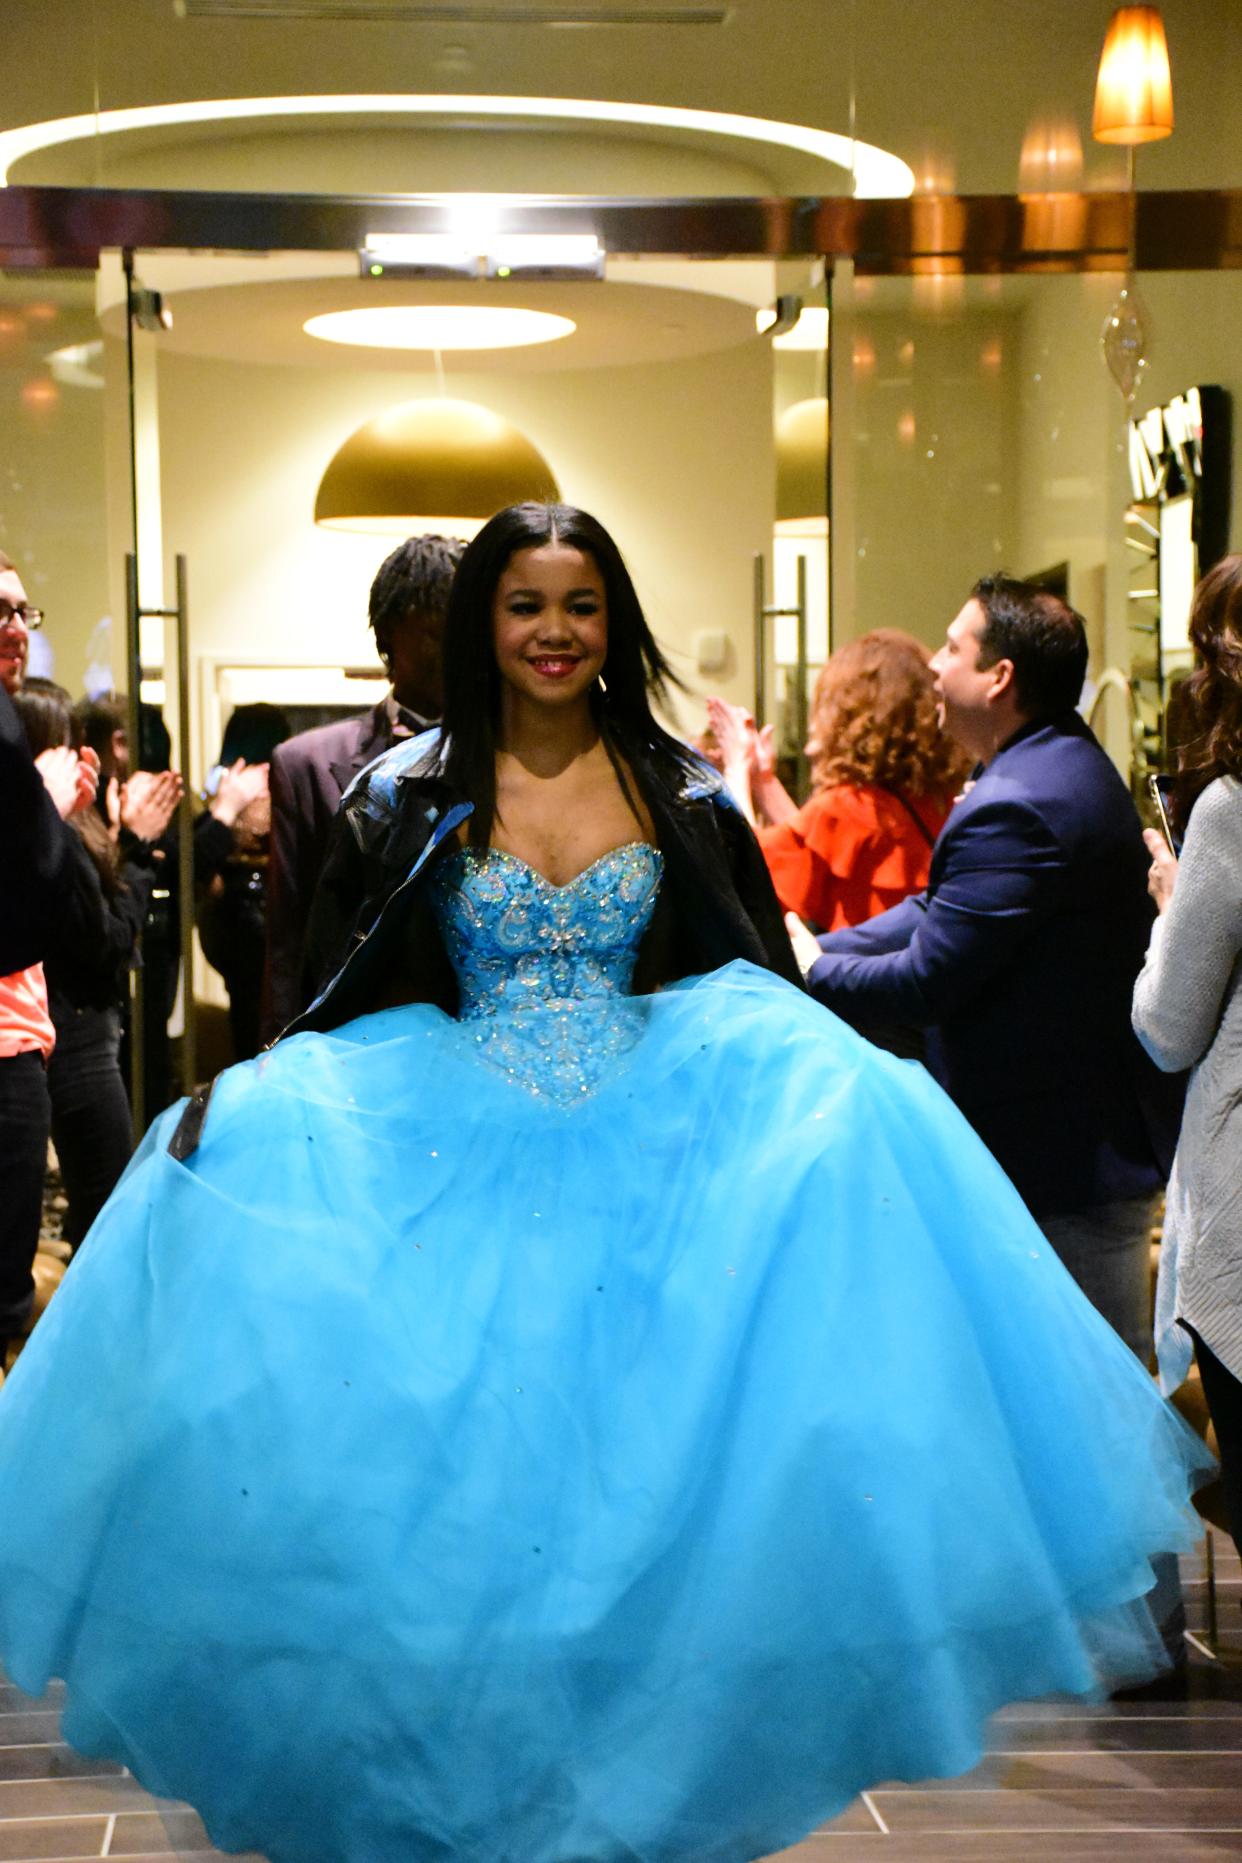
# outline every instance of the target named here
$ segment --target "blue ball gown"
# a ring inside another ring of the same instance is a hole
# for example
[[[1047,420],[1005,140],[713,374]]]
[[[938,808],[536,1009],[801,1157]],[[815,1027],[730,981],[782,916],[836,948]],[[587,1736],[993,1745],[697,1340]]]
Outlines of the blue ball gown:
[[[1004,1702],[1149,1674],[1161,1662],[1146,1603],[1152,1553],[1192,1543],[1184,1497],[1202,1451],[1059,1265],[1001,1172],[925,1072],[876,1051],[791,986],[743,962],[642,998],[626,992],[660,879],[660,855],[634,843],[557,889],[511,855],[454,851],[431,883],[463,998],[460,1019],[414,1004],[292,1039],[221,1078],[199,1150],[180,1164],[167,1151],[176,1108],[151,1132],[0,1396],[0,1654],[23,1690],[66,1680],[65,1738],[199,1809],[216,1844],[306,1863],[741,1863],[788,1845],[877,1780],[956,1774],[977,1760],[985,1717]]]

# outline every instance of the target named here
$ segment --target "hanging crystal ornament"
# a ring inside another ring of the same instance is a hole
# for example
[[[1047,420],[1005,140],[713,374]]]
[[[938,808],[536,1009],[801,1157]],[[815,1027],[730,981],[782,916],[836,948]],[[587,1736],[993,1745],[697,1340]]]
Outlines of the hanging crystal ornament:
[[[1101,334],[1101,347],[1105,362],[1125,401],[1131,404],[1147,363],[1151,337],[1150,315],[1138,291],[1134,275],[1130,273],[1108,312]]]

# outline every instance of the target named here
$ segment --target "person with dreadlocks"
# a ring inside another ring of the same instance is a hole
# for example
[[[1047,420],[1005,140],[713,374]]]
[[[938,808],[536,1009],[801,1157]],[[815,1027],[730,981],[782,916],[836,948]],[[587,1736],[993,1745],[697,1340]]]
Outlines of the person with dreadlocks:
[[[426,533],[408,538],[383,561],[369,592],[369,622],[392,689],[370,712],[295,735],[273,750],[270,769],[271,830],[267,894],[267,941],[263,1025],[265,1039],[274,1037],[305,1007],[314,987],[305,970],[304,947],[307,919],[342,793],[357,774],[401,738],[416,734],[440,718],[443,699],[442,649],[445,612],[456,566],[464,546],[461,540]]]

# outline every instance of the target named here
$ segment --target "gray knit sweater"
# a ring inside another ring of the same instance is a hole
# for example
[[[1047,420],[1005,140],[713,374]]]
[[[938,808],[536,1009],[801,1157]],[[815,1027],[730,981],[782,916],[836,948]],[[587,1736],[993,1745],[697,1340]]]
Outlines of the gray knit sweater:
[[[1192,1327],[1235,1376],[1242,1378],[1242,782],[1230,776],[1213,781],[1197,800],[1188,829],[1171,903],[1154,925],[1148,954],[1134,991],[1133,1025],[1148,1054],[1167,1072],[1193,1067],[1177,1153],[1170,1181],[1157,1297],[1156,1334],[1162,1389],[1170,1392],[1185,1378],[1191,1361],[1191,1341],[1178,1320]]]

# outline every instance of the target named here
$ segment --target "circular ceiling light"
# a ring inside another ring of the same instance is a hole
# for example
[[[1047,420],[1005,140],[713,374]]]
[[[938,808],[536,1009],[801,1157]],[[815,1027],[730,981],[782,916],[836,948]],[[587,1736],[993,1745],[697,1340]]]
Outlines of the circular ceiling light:
[[[788,351],[823,352],[827,347],[829,327],[829,310],[824,307],[809,306],[803,308],[794,327],[772,339],[772,347]],[[770,325],[772,314],[767,308],[756,311],[756,328],[761,333]]]
[[[325,313],[311,317],[302,326],[307,335],[327,342],[371,348],[430,351],[502,349],[534,345],[562,339],[575,332],[576,322],[564,316],[517,307],[437,305],[380,306]]]
[[[908,197],[914,190],[914,173],[906,162],[890,152],[844,134],[786,122],[725,112],[602,100],[434,94],[305,94],[279,97],[219,99],[129,107],[27,124],[0,132],[0,185],[8,185],[9,170],[24,156],[50,147],[101,136],[185,125],[310,116],[424,116],[566,121],[594,127],[608,123],[720,136],[797,150],[852,174],[854,198]]]
[[[315,523],[327,528],[404,536],[426,531],[471,538],[497,510],[518,502],[558,502],[560,493],[550,467],[531,441],[507,420],[479,404],[444,397],[405,403],[384,412],[357,429],[336,452],[323,475],[316,498]]]

